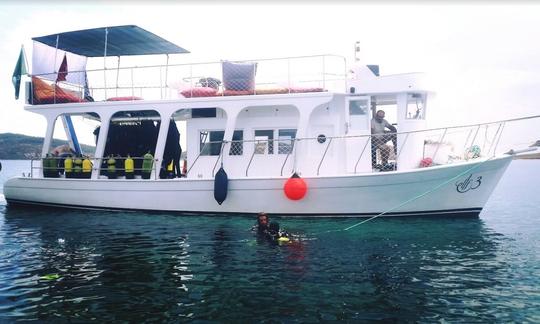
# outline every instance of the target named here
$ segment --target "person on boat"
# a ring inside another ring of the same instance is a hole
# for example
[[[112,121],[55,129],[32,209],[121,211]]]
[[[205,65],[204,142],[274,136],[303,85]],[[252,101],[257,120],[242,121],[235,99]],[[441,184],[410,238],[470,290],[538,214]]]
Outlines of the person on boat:
[[[75,156],[75,152],[69,145],[65,144],[55,147],[52,151],[53,158],[57,159],[57,164],[60,174],[64,174],[64,162],[67,157],[71,157]]]
[[[52,150],[52,154],[58,157],[59,156],[65,156],[75,154],[75,151],[71,149],[69,145],[65,144],[63,145],[58,146]]]
[[[372,159],[372,166],[375,167],[377,163],[376,158],[376,150],[379,149],[381,153],[381,163],[383,166],[387,164],[390,152],[390,148],[386,144],[387,142],[392,141],[394,149],[394,153],[397,154],[397,134],[396,136],[397,129],[384,118],[386,113],[382,110],[378,110],[375,115],[371,121],[371,127],[372,141],[371,145]]]
[[[181,177],[182,173],[180,166],[180,161],[182,150],[180,143],[180,134],[177,127],[176,123],[172,120],[170,121],[164,152],[163,162],[162,169],[163,174],[160,175],[161,178],[166,178],[169,172],[168,173],[166,169],[172,160],[172,169],[171,178]]]

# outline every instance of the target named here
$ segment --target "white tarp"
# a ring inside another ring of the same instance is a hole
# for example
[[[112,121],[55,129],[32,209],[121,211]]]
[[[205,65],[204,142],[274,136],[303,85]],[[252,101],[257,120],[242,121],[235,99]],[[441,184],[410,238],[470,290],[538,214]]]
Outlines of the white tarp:
[[[33,44],[32,67],[32,75],[38,75],[43,78],[53,81],[55,81],[57,77],[57,73],[64,58],[64,55],[66,55],[68,73],[66,77],[67,82],[84,86],[85,82],[85,75],[84,71],[86,70],[87,57],[60,50],[57,50],[53,47],[34,41]]]

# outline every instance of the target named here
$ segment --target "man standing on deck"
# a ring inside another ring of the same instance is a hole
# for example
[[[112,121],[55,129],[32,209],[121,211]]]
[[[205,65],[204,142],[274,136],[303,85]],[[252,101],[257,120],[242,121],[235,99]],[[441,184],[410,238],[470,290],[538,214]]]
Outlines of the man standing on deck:
[[[376,167],[376,150],[379,149],[381,153],[381,163],[383,166],[387,164],[390,152],[390,148],[385,144],[389,141],[392,141],[394,148],[394,153],[397,154],[397,134],[396,136],[397,129],[392,125],[384,118],[386,113],[382,110],[378,110],[375,115],[371,122],[371,129],[372,139],[371,143],[372,161],[372,167]],[[386,130],[387,127],[390,130]]]

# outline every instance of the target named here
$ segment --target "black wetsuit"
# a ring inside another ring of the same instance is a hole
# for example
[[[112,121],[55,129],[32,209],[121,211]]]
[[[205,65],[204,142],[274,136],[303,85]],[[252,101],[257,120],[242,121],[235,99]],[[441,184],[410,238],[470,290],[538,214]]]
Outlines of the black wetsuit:
[[[280,228],[278,223],[277,222],[273,222],[268,225],[266,225],[260,224],[256,225],[258,235],[264,238],[273,242],[277,242],[279,238],[284,236],[286,237],[289,235],[285,232],[280,231]]]

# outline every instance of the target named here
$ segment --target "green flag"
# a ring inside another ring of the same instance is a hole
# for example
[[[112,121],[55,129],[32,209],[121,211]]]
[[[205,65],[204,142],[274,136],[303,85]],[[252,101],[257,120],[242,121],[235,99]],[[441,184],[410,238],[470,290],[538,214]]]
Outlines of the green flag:
[[[26,60],[24,51],[24,47],[21,47],[21,49],[20,54],[15,67],[12,77],[12,82],[14,86],[15,90],[15,99],[18,99],[19,97],[21,79],[22,75],[28,74],[27,73],[26,64]]]

